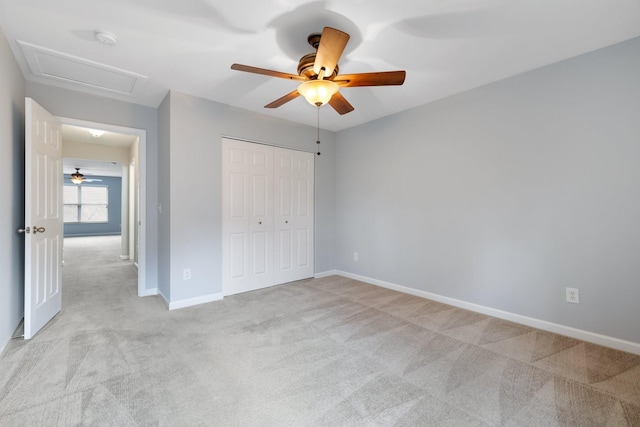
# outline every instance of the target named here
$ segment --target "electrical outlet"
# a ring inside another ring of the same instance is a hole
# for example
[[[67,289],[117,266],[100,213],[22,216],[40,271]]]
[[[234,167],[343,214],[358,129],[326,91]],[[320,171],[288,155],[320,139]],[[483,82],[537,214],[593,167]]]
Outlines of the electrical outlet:
[[[358,261],[359,260],[359,256],[358,252],[354,252],[353,255],[353,259],[354,261]]]
[[[191,269],[189,268],[185,268],[183,271],[183,280],[190,280],[191,278]]]
[[[575,288],[571,288],[567,287],[566,290],[566,301],[570,303],[579,304],[579,289]]]

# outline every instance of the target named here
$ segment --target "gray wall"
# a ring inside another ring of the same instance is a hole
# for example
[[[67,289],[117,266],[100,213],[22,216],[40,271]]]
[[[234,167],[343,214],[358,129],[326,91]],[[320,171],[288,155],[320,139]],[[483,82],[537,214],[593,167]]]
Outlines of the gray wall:
[[[168,247],[162,245],[160,259],[170,259],[170,302],[221,293],[221,136],[229,136],[316,152],[316,132],[314,128],[262,115],[179,93],[171,92],[161,109],[170,108],[170,146],[161,145],[161,150],[168,149],[168,153],[159,153],[163,168],[170,167],[170,194],[161,193],[163,201],[163,215],[170,215],[170,241]],[[315,267],[317,272],[333,268],[332,247],[334,203],[334,180],[333,173],[334,151],[334,134],[322,131],[322,155],[316,157],[315,195],[316,223]],[[181,280],[184,267],[192,269],[192,279],[188,281]],[[312,116],[315,112],[311,107],[308,113]]]
[[[90,183],[86,182],[81,185],[85,187],[96,186],[108,186],[108,222],[92,223],[64,223],[64,237],[83,236],[114,235],[121,235],[122,207],[122,178],[118,177],[96,176],[89,177],[92,179],[100,179],[101,182]],[[70,175],[64,175],[64,184],[77,185],[70,182]]]
[[[146,211],[146,224],[142,224],[146,232],[146,289],[155,289],[157,285],[157,274],[158,270],[157,255],[157,196],[158,192],[157,177],[157,151],[158,136],[157,109],[68,90],[32,82],[27,82],[27,94],[51,113],[58,116],[146,130],[146,198],[147,202]]]
[[[336,140],[336,266],[340,270],[510,312],[640,343],[640,166],[640,38],[634,40],[591,53],[339,133]],[[564,303],[566,286],[580,288],[581,305]],[[359,251],[360,262],[353,261],[353,252]]]
[[[16,233],[17,228],[24,227],[24,115],[25,81],[3,33],[0,28],[0,180],[1,184],[0,189],[0,353],[23,317],[24,303],[24,237]]]

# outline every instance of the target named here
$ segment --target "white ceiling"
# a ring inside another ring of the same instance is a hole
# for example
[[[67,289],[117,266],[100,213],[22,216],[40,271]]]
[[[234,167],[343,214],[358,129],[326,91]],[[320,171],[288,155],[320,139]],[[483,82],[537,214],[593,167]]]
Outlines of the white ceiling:
[[[352,37],[339,64],[341,74],[405,69],[408,73],[404,86],[345,88],[340,90],[356,110],[341,117],[328,106],[322,108],[321,127],[337,131],[629,39],[640,36],[640,0],[405,0],[394,2],[386,0],[297,1],[289,0],[238,0],[227,2],[216,0],[0,0],[0,24],[27,79],[89,92],[150,106],[157,107],[169,89],[246,109],[311,125],[316,125],[316,109],[300,97],[277,109],[263,109],[264,105],[295,89],[295,82],[229,70],[233,62],[295,74],[299,58],[313,49],[305,42],[308,35],[329,26],[348,32]],[[97,30],[112,32],[118,39],[117,46],[106,46],[95,40]],[[65,76],[66,80],[55,79],[52,75]],[[112,90],[96,89],[102,85]]]
[[[103,132],[102,136],[96,137],[92,136],[89,128],[69,125],[62,125],[62,138],[63,142],[73,142],[85,144],[101,145],[125,148],[130,148],[137,139],[137,136],[112,132],[99,129],[95,129]],[[118,162],[112,162],[84,159],[65,157],[63,160],[63,174],[70,174],[75,172],[75,168],[81,168],[80,172],[86,176],[109,176],[118,177],[122,176],[122,164]]]
[[[75,168],[80,168],[79,172],[87,177],[98,176],[122,177],[122,164],[117,162],[110,162],[95,160],[71,158],[67,157],[63,159],[63,174],[71,174],[75,172]]]
[[[101,136],[97,137],[92,136],[89,128],[70,125],[62,125],[62,137],[63,141],[75,142],[88,144],[101,145],[124,148],[130,148],[138,138],[138,136],[107,131],[100,129],[95,129],[103,132]]]

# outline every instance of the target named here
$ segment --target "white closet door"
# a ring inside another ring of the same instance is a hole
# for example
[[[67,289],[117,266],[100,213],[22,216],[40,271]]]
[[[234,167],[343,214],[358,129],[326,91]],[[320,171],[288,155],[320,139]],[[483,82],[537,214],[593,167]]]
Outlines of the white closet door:
[[[222,245],[223,255],[223,294],[228,295],[253,290],[273,285],[273,147],[231,140],[223,139],[222,148],[222,223],[223,241]]]
[[[278,148],[274,148],[274,175],[275,269],[275,283],[278,284],[313,277],[314,241],[313,225],[314,221],[314,154],[310,153]]]

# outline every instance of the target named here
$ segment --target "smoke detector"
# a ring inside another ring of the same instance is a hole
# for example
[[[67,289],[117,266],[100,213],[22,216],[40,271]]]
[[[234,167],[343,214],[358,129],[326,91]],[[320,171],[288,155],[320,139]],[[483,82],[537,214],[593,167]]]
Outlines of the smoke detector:
[[[117,36],[114,34],[109,32],[103,31],[96,31],[95,36],[96,39],[101,43],[108,46],[113,46],[117,45],[118,41]]]

